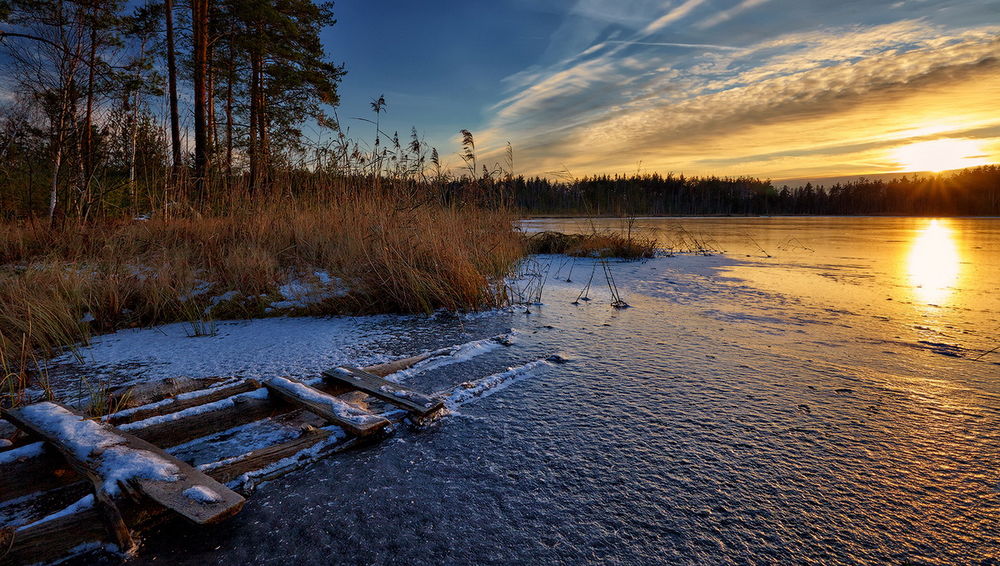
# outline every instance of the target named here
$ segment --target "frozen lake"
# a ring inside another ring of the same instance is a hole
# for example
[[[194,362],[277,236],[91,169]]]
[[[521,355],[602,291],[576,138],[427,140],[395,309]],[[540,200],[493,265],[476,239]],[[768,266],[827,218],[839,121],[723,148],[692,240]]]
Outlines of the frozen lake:
[[[187,338],[178,326],[106,336],[82,352],[91,373],[124,379],[138,368],[147,375],[312,375],[339,362],[363,363],[516,331],[512,346],[478,350],[460,362],[409,376],[410,386],[435,392],[494,375],[499,386],[426,431],[402,431],[385,443],[322,461],[263,486],[234,520],[209,530],[175,526],[150,539],[136,564],[771,564],[977,564],[1000,560],[1000,350],[1000,249],[1000,219],[764,218],[760,219],[638,219],[634,227],[672,246],[683,231],[727,252],[721,256],[682,255],[608,266],[630,309],[613,309],[604,269],[596,261],[538,256],[531,268],[545,281],[539,305],[474,316],[333,318],[220,323],[216,338]],[[538,219],[525,222],[525,230],[590,231],[591,221]],[[593,273],[589,300],[574,304]],[[541,361],[556,352],[570,360],[563,365]],[[530,291],[539,279],[528,277],[514,284]],[[621,228],[620,220],[600,220],[596,227]]]

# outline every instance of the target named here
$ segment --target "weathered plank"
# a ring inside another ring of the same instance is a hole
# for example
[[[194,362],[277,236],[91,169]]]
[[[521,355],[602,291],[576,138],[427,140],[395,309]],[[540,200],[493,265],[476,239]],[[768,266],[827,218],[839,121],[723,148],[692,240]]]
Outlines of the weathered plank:
[[[197,524],[209,524],[218,522],[238,512],[245,502],[243,498],[220,483],[148,442],[103,423],[96,422],[54,403],[44,402],[5,411],[5,417],[18,426],[44,439],[58,450],[78,472],[94,481],[99,503],[107,493],[106,504],[121,492],[122,488],[144,494],[152,500]]]
[[[389,425],[389,421],[383,417],[368,412],[355,407],[338,398],[297,381],[281,377],[275,377],[263,382],[269,391],[291,403],[296,404],[305,409],[312,412],[358,436],[366,436],[377,432]]]
[[[186,392],[151,404],[123,410],[104,417],[105,421],[116,426],[126,423],[134,422],[165,414],[174,413],[194,407],[211,403],[242,393],[246,393],[260,388],[260,384],[254,380],[243,380],[236,383],[200,390]]]
[[[348,366],[343,366],[323,372],[324,378],[331,381],[345,384],[377,398],[422,416],[435,412],[443,407],[443,401],[414,390],[399,384],[388,381],[378,376],[360,369]]]

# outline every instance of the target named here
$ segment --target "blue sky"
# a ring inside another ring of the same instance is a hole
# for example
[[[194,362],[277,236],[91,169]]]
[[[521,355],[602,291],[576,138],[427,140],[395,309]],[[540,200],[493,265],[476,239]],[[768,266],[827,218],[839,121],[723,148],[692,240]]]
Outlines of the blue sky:
[[[891,172],[916,167],[895,157],[905,145],[943,139],[964,141],[969,164],[1000,161],[1000,1],[902,0],[898,2],[789,0],[513,0],[424,2],[341,0],[334,7],[339,22],[323,36],[333,60],[345,63],[348,71],[341,88],[340,118],[353,137],[370,138],[371,125],[353,118],[372,116],[367,103],[382,93],[389,102],[383,128],[406,136],[413,125],[457,167],[457,130],[469,127],[489,160],[509,140],[515,148],[517,172],[528,174],[656,171],[692,174],[755,175],[774,179]]]

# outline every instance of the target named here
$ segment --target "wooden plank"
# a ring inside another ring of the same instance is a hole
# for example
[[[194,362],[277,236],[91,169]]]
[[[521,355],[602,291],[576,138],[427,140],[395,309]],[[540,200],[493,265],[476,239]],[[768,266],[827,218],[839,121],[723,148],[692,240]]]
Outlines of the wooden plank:
[[[233,384],[179,394],[177,396],[147,405],[123,410],[107,416],[104,420],[115,426],[138,421],[161,415],[178,412],[190,408],[214,402],[242,393],[246,393],[260,388],[260,384],[253,380],[245,380]]]
[[[274,463],[299,453],[330,437],[330,432],[320,429],[315,429],[301,435],[297,438],[281,443],[252,451],[236,458],[230,458],[224,461],[224,466],[220,464],[217,468],[208,469],[205,473],[208,473],[223,483],[229,483],[246,473],[262,469]]]
[[[355,407],[338,398],[328,394],[297,381],[281,377],[275,377],[267,380],[264,384],[272,393],[317,415],[359,436],[367,436],[383,429],[389,425],[389,421],[383,417],[376,415]]]
[[[5,417],[19,427],[43,438],[58,450],[78,472],[94,481],[98,503],[107,495],[104,507],[123,489],[142,493],[154,501],[197,524],[212,524],[229,517],[238,512],[246,502],[243,498],[220,483],[148,442],[100,422],[96,422],[54,403],[44,402],[5,411]]]
[[[390,382],[378,376],[360,369],[348,366],[343,366],[323,372],[324,377],[335,382],[343,383],[389,403],[420,415],[425,416],[438,410],[443,407],[443,401],[396,383]]]

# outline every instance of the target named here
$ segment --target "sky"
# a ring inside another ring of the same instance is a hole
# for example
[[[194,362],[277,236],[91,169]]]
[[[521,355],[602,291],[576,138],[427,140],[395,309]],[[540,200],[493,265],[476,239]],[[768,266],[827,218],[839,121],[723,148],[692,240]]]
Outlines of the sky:
[[[352,138],[372,139],[370,101],[384,94],[387,104],[382,128],[408,137],[412,127],[441,152],[443,162],[459,168],[459,129],[473,131],[482,163],[501,163],[507,141],[514,147],[514,173],[547,176],[668,172],[690,175],[753,176],[778,180],[937,170],[1000,162],[1000,0],[837,0],[435,0],[431,2],[340,0],[333,7],[339,22],[322,36],[332,58],[346,66],[338,114]]]

